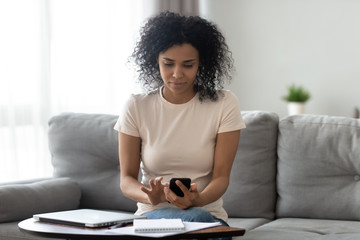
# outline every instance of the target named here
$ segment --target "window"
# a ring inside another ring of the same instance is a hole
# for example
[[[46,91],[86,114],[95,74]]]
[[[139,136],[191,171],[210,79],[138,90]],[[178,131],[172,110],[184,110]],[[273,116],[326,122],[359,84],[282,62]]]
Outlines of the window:
[[[47,123],[50,117],[65,111],[118,114],[124,101],[130,93],[138,91],[135,84],[133,71],[126,66],[127,58],[131,53],[138,32],[139,26],[144,18],[141,5],[143,1],[87,0],[4,0],[0,2],[0,30],[2,35],[0,42],[0,182],[39,177],[52,176],[51,162],[47,144]]]

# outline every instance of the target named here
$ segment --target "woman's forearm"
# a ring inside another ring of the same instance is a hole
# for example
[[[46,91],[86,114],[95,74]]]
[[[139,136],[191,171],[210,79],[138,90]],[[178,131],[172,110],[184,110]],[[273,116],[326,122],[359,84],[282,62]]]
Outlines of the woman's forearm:
[[[121,190],[125,196],[137,202],[148,203],[150,202],[147,196],[141,189],[143,185],[138,181],[137,177],[139,173],[140,159],[140,154],[141,138],[132,136],[119,132],[119,149],[120,173],[121,178],[120,181],[120,186]]]
[[[136,179],[130,176],[123,176],[125,177],[121,177],[120,186],[121,190],[125,196],[137,202],[145,203],[149,204],[150,202],[147,195],[141,189],[141,188],[143,185]]]
[[[217,137],[214,160],[214,166],[212,178],[210,182],[200,194],[198,199],[196,200],[195,204],[199,206],[203,206],[208,204],[217,200],[225,193],[230,181],[230,175],[232,166],[236,153],[239,141],[240,135],[240,130],[236,131],[228,132],[218,134]]]
[[[194,206],[204,206],[213,202],[219,199],[225,193],[229,183],[229,178],[227,177],[220,177],[212,180],[203,191],[199,193],[199,197],[195,200]]]

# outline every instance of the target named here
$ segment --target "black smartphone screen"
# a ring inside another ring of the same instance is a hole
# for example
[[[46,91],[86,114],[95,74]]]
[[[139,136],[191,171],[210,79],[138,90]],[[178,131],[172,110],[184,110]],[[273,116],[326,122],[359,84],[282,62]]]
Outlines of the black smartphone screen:
[[[175,181],[178,180],[182,182],[188,189],[190,189],[191,179],[189,178],[172,178],[170,181],[170,189],[178,196],[183,197],[184,195],[184,194],[180,188],[176,185]]]

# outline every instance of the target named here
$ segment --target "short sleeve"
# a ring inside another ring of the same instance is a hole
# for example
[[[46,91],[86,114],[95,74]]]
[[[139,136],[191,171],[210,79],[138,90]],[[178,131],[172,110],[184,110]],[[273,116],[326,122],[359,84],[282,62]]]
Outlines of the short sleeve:
[[[124,107],[122,112],[119,117],[114,127],[114,129],[125,134],[137,137],[140,137],[138,125],[139,127],[139,116],[137,111],[136,100],[134,95],[131,95]]]
[[[224,95],[222,109],[222,114],[219,128],[218,133],[234,131],[242,129],[246,127],[241,115],[240,109],[239,102],[236,96],[230,91],[224,91]]]

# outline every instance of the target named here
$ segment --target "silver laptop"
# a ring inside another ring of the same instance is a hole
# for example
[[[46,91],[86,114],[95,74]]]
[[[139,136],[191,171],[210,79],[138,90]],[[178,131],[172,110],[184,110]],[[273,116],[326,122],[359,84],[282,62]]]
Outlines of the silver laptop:
[[[134,218],[147,218],[142,216],[125,213],[109,211],[98,210],[88,209],[78,209],[76,210],[64,211],[39,214],[33,215],[33,218],[40,221],[77,226],[86,227],[102,227],[120,224],[132,223]]]

